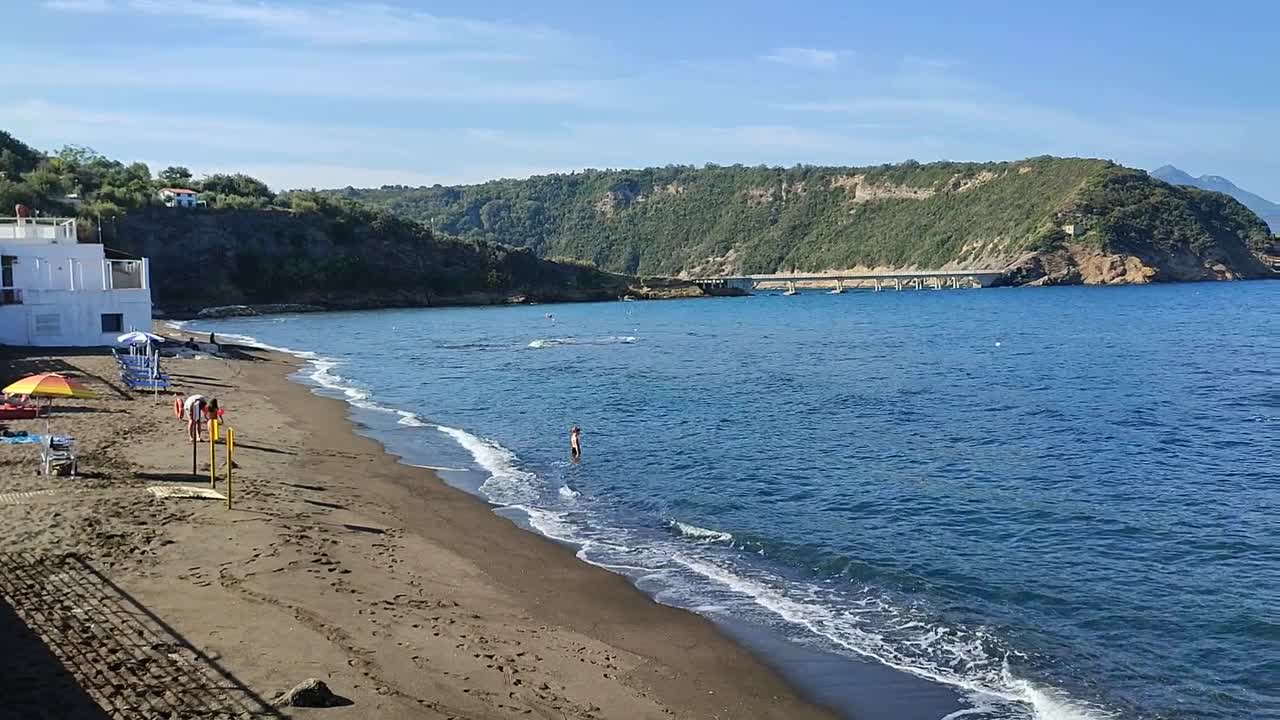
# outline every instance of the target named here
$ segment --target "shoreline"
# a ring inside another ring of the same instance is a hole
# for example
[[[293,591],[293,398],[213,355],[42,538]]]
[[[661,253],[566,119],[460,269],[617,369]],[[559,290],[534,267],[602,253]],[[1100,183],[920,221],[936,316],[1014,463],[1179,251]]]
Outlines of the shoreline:
[[[439,486],[434,491],[452,491],[484,511],[488,517],[546,544],[548,552],[555,553],[572,565],[588,568],[626,586],[621,590],[662,613],[677,613],[710,627],[719,639],[746,653],[769,672],[776,674],[804,703],[809,703],[836,718],[864,720],[934,720],[974,710],[962,701],[960,689],[917,676],[870,658],[859,658],[804,646],[771,630],[726,617],[707,616],[691,608],[660,603],[653,593],[636,586],[637,577],[616,568],[596,564],[579,556],[580,544],[553,536],[536,527],[529,513],[519,507],[508,507],[484,497],[476,483],[451,483],[435,470],[457,470],[432,466],[440,462],[439,458],[409,457],[392,450],[379,438],[374,428],[363,424],[355,417],[358,412],[405,414],[393,408],[365,406],[353,401],[344,386],[324,384],[305,371],[328,361],[311,351],[299,351],[263,345],[255,348],[276,355],[295,368],[283,377],[288,384],[306,390],[312,397],[337,404],[352,436],[374,443],[380,452],[408,474],[422,474],[421,481]]]
[[[412,465],[388,450],[375,438],[363,434],[350,416],[350,403],[314,391],[322,387],[292,379],[306,365],[304,360],[279,351],[269,351],[291,367],[278,390],[286,411],[310,418],[307,422],[342,423],[342,431],[357,445],[370,444],[392,467],[386,469],[397,492],[412,502],[399,506],[409,520],[441,520],[446,513],[452,527],[460,529],[459,536],[480,530],[492,542],[485,547],[469,541],[451,549],[472,561],[513,595],[532,601],[525,608],[540,613],[542,619],[584,634],[617,648],[652,659],[676,672],[675,676],[694,681],[699,693],[690,693],[691,688],[673,688],[679,704],[687,704],[700,717],[719,711],[735,717],[837,718],[831,709],[810,704],[795,687],[706,618],[686,610],[657,604],[622,575],[577,559],[570,544],[554,540],[492,511],[499,506],[446,482],[433,470]],[[730,683],[737,694],[729,707],[721,704],[726,691],[713,689],[714,684]],[[564,586],[575,587],[582,597],[566,603]],[[533,576],[520,566],[540,568]],[[696,679],[708,669],[710,678]],[[306,394],[298,398],[293,388]],[[438,507],[443,502],[448,513]]]
[[[246,348],[231,350],[236,358],[164,359],[165,369],[181,391],[219,397],[236,432],[234,510],[217,501],[153,498],[148,487],[208,486],[207,443],[197,447],[196,473],[170,398],[130,393],[114,382],[115,361],[95,351],[0,351],[0,369],[7,378],[51,369],[80,376],[98,397],[62,403],[51,419],[54,432],[75,437],[81,478],[45,478],[32,473],[38,446],[0,444],[0,629],[0,684],[17,716],[56,716],[76,720],[178,716],[214,712],[257,718],[305,717],[271,707],[271,698],[307,678],[320,678],[351,704],[323,711],[328,718],[437,719],[759,718],[829,720],[837,715],[803,698],[783,677],[703,617],[653,602],[621,576],[578,560],[571,550],[495,514],[490,505],[421,469],[402,463],[351,424],[348,405],[289,378],[301,365],[295,357]],[[44,419],[8,422],[10,429],[44,433]]]

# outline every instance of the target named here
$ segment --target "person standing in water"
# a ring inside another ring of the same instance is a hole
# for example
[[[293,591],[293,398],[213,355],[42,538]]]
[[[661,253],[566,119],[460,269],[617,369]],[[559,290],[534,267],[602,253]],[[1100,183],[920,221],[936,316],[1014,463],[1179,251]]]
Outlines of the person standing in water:
[[[580,439],[580,429],[576,424],[571,428],[570,437],[571,458],[576,461],[576,460],[580,459],[581,454]]]

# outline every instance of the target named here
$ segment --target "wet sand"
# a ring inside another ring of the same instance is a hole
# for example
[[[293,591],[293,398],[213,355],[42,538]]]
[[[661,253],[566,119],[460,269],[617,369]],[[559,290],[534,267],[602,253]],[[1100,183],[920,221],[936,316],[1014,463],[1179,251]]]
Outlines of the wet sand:
[[[354,434],[343,403],[317,396],[287,379],[297,362],[288,356],[241,348],[238,359],[166,359],[164,365],[182,391],[218,397],[237,436],[232,511],[213,500],[154,498],[147,486],[208,485],[208,444],[198,446],[199,479],[191,477],[191,447],[172,411],[172,397],[133,394],[120,386],[112,358],[93,354],[12,356],[0,359],[0,382],[38,371],[59,370],[84,377],[99,399],[59,401],[50,423],[54,433],[75,435],[84,478],[37,477],[37,445],[0,445],[0,646],[0,689],[6,699],[0,710],[21,718],[300,717],[317,711],[334,718],[830,718],[834,715],[801,698],[783,678],[702,617],[654,603],[619,576],[581,562],[566,548],[522,530],[475,497],[446,485],[428,471],[400,464],[375,442]],[[310,676],[324,680],[351,704],[319,711],[272,708],[271,697]],[[45,420],[8,422],[8,428],[43,433]]]

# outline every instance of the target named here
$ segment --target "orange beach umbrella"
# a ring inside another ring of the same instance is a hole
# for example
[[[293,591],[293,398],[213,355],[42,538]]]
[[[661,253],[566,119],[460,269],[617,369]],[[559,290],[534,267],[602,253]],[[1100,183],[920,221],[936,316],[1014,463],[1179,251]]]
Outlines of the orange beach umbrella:
[[[77,381],[57,373],[44,373],[27,377],[11,384],[3,389],[4,393],[12,395],[23,395],[35,397],[52,397],[91,398],[96,397],[92,391]]]

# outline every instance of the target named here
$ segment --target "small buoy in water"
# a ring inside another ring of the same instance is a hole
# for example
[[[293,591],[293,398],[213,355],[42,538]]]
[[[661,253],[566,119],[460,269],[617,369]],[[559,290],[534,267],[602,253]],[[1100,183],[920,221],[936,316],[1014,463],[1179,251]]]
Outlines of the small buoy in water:
[[[1000,347],[1001,345],[1001,343],[997,341],[995,344],[996,347]]]

